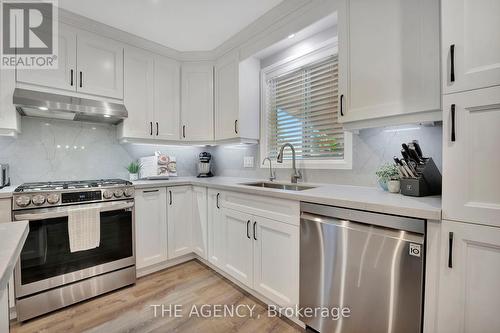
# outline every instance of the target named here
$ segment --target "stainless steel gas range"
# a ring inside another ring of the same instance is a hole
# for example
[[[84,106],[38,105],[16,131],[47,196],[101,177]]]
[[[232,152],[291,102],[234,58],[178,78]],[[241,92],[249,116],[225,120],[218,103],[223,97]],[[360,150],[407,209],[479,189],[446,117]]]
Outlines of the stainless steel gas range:
[[[16,305],[18,320],[23,321],[74,303],[135,283],[136,277],[134,235],[134,188],[130,182],[117,179],[101,180],[36,183],[23,184],[16,189],[13,196],[13,221],[29,220],[29,233],[15,270],[15,283]],[[100,242],[98,247],[89,250],[74,252],[70,252],[68,228],[68,212],[73,209],[86,207],[98,208],[100,212]]]

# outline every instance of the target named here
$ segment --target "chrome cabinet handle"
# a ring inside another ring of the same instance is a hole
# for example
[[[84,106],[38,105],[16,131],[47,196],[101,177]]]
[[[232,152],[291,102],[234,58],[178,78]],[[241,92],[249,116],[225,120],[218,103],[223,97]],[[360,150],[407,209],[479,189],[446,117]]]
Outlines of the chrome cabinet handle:
[[[257,240],[256,233],[256,226],[257,222],[255,221],[253,225],[253,236],[254,240]]]

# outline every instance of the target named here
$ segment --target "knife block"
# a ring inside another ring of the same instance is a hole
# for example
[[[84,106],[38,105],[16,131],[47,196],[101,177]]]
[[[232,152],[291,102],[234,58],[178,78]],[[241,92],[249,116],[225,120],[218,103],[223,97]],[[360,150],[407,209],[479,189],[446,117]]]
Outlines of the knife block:
[[[422,197],[424,196],[437,195],[441,194],[442,182],[441,174],[439,170],[432,159],[431,157],[424,160],[424,164],[417,165],[416,169],[417,173],[417,178],[401,178],[401,194],[408,196]]]

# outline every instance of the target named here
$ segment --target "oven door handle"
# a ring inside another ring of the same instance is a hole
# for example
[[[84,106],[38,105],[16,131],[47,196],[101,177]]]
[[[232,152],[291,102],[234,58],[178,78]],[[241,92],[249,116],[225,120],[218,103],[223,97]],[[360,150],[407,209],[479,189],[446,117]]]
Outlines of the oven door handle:
[[[114,202],[107,202],[101,203],[71,206],[58,207],[52,208],[40,209],[36,212],[24,213],[25,212],[18,213],[14,213],[14,220],[19,221],[25,220],[32,221],[55,218],[63,217],[68,216],[68,212],[73,209],[92,208],[98,208],[101,212],[112,211],[116,211],[131,208],[135,205],[133,201],[116,201]]]

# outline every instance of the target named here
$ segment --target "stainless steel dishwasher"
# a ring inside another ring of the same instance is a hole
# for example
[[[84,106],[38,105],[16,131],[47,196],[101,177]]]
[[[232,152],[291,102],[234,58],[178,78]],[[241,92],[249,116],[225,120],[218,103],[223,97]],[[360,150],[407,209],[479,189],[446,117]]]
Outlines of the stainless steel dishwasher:
[[[330,315],[326,316],[317,310],[301,317],[308,328],[323,333],[344,333],[421,332],[423,299],[425,220],[395,216],[314,204],[301,203],[300,261],[300,309],[337,309],[348,308],[346,315],[336,319]]]

